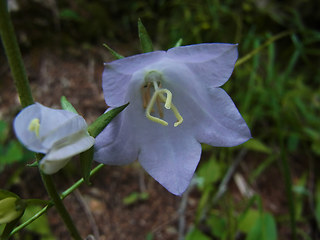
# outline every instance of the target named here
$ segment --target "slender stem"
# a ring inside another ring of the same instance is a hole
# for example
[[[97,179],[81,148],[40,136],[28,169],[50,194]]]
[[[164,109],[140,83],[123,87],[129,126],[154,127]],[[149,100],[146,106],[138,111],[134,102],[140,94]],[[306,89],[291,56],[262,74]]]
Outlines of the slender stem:
[[[293,33],[290,31],[284,31],[286,32],[282,32],[268,39],[267,41],[257,48],[253,50],[249,53],[243,57],[238,60],[235,65],[235,67],[239,66],[240,65],[247,61],[259,52],[264,48],[271,44],[271,43],[275,41],[291,34]]]
[[[22,106],[25,107],[34,103],[30,88],[25,68],[22,59],[21,53],[15,35],[13,26],[7,9],[6,0],[0,0],[0,31],[1,37],[11,70],[15,85],[17,89]],[[81,240],[81,237],[73,223],[71,218],[64,206],[61,199],[57,192],[51,177],[44,174],[40,171],[43,182],[50,197],[53,201],[60,215],[61,216],[74,239]],[[38,154],[37,160],[40,159]]]
[[[64,199],[66,197],[70,194],[83,183],[84,183],[84,179],[82,178],[80,179],[70,187],[61,194],[61,199]],[[90,177],[97,173],[104,165],[105,164],[99,164],[98,166],[93,169],[90,173]]]
[[[33,103],[33,99],[30,88],[25,68],[23,63],[21,54],[14,31],[14,28],[9,15],[6,4],[7,0],[0,0],[0,32],[1,38],[8,60],[12,74],[15,85],[17,89],[22,106],[25,107]]]
[[[55,206],[60,215],[71,234],[73,238],[77,240],[81,240],[82,239],[72,220],[63,203],[56,189],[51,176],[43,173],[41,173],[42,180],[50,197],[54,203]]]
[[[10,236],[11,236],[22,229],[30,224],[44,214],[47,210],[53,206],[53,204],[48,204],[33,216],[23,223],[18,226],[11,232]],[[79,180],[70,187],[60,195],[61,200],[63,200],[65,198],[81,185],[83,182],[84,184],[84,179],[82,178]],[[105,164],[99,164],[98,166],[93,169],[90,173],[90,176],[92,176],[100,170],[104,165]]]

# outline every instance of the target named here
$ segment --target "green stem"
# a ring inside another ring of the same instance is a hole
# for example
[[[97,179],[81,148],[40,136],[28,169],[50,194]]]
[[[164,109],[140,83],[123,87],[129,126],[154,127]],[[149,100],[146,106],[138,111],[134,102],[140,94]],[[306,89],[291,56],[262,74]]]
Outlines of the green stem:
[[[21,54],[14,31],[14,28],[9,15],[6,4],[6,0],[0,0],[0,32],[1,38],[8,60],[12,74],[14,82],[18,92],[21,103],[23,107],[33,104],[33,99],[30,88],[25,68],[23,63]]]
[[[48,204],[32,217],[30,218],[26,221],[18,226],[11,232],[10,236],[11,236],[30,224],[44,214],[47,210],[53,206],[53,204]],[[84,179],[82,178],[79,180],[70,187],[60,195],[60,199],[62,200],[68,196],[70,194],[77,188],[82,184],[84,183]],[[90,173],[90,177],[97,173],[104,165],[105,164],[99,164],[98,166],[93,169]]]
[[[243,57],[239,59],[238,60],[235,65],[235,67],[236,67],[244,63],[250,59],[264,48],[268,46],[275,41],[282,38],[287,36],[293,33],[290,31],[286,31],[281,33],[280,33],[270,38],[264,43],[260,46],[249,53],[247,54]]]
[[[12,23],[7,9],[6,0],[0,0],[0,33],[3,44],[8,60],[14,81],[15,85],[17,89],[22,106],[25,107],[34,103],[29,84],[25,68],[23,63],[21,54],[16,37],[15,38],[14,28]],[[48,193],[50,197],[53,201],[60,215],[61,216],[74,239],[81,240],[81,238],[76,228],[73,223],[71,218],[64,206],[61,199],[57,192],[51,177],[44,174],[40,171],[43,182]]]
[[[73,238],[77,240],[81,240],[82,239],[70,216],[65,207],[56,189],[51,176],[43,173],[41,173],[42,180],[49,195],[52,200],[53,201],[56,208],[64,222],[71,234]]]

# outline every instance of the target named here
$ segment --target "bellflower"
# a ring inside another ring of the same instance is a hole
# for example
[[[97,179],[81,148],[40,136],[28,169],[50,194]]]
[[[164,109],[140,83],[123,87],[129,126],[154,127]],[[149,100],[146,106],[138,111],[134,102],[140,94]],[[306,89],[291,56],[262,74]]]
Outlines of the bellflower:
[[[51,109],[38,103],[36,103],[25,108],[18,114],[13,123],[15,132],[17,137],[29,150],[40,153],[47,154],[40,160],[40,167],[45,174],[52,174],[58,171],[67,164],[71,157],[88,149],[94,144],[94,138],[89,135],[87,131],[87,125],[83,117],[75,113],[64,110]]]
[[[157,51],[128,57],[105,64],[105,69],[103,75],[103,87],[106,103],[113,108],[131,102],[126,110],[120,113],[96,138],[94,159],[101,163],[117,165],[126,164],[138,159],[143,168],[156,180],[173,194],[180,195],[184,192],[189,184],[200,159],[202,143],[220,147],[229,147],[238,145],[248,140],[251,136],[248,128],[233,102],[224,90],[219,87],[227,81],[232,73],[238,55],[237,45],[229,44],[200,44],[173,48],[166,51]]]

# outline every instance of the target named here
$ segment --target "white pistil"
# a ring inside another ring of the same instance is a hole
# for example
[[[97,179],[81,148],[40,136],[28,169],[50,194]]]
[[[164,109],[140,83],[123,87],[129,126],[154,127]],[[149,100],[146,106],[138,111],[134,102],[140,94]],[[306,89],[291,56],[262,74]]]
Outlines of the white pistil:
[[[156,91],[155,91],[146,109],[146,117],[150,120],[161,124],[165,126],[169,125],[168,124],[167,122],[159,118],[153,116],[149,113],[152,111],[153,107],[154,104],[158,96],[159,95],[165,92],[166,94],[167,92],[167,97],[165,101],[165,105],[167,109],[170,109],[171,107],[171,105],[172,94],[169,90],[165,89],[161,89]],[[163,96],[162,94],[163,98],[166,98]],[[171,97],[168,96],[170,96],[171,94]],[[169,108],[167,108],[168,106]]]
[[[175,107],[173,103],[171,103],[171,108],[170,108],[173,112],[178,121],[174,123],[174,127],[176,127],[182,123],[183,121],[183,119],[176,107]],[[161,94],[159,95],[162,101],[166,100],[165,99],[165,97]]]
[[[178,121],[174,123],[174,127],[176,127],[182,123],[183,119],[179,112],[172,102],[172,92],[167,89],[161,88],[161,84],[162,76],[159,72],[155,71],[150,71],[145,77],[145,81],[147,84],[147,91],[145,96],[143,93],[143,104],[145,108],[145,103],[147,102],[148,104],[146,108],[146,112],[145,113],[147,118],[150,120],[163,125],[166,126],[169,124],[161,118],[163,118],[163,114],[159,107],[158,107],[160,118],[152,116],[151,113],[153,111],[153,107],[156,101],[158,106],[158,101],[159,99],[166,104],[163,105],[167,109],[171,109]],[[151,100],[150,97],[150,92],[149,91],[150,87],[150,83],[153,83],[154,91],[153,96],[152,94]],[[164,94],[165,92],[166,96],[165,98]],[[150,102],[148,103],[149,98]]]

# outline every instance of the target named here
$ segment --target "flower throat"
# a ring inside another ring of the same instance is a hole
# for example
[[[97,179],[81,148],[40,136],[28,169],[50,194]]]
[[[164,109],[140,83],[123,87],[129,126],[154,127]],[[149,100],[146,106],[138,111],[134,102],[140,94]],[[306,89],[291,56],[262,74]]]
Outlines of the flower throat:
[[[183,122],[183,119],[179,112],[172,102],[172,92],[167,89],[161,87],[161,83],[162,77],[161,73],[155,71],[151,71],[146,74],[144,79],[145,85],[141,89],[143,102],[143,106],[145,110],[145,114],[148,119],[152,121],[160,124],[165,126],[169,123],[163,120],[164,116],[162,105],[164,102],[164,107],[169,110],[172,110],[177,120],[174,124],[174,128],[178,126]],[[154,112],[154,106],[156,103],[158,113],[160,118],[150,115]],[[151,97],[152,87],[154,90],[153,94]]]

